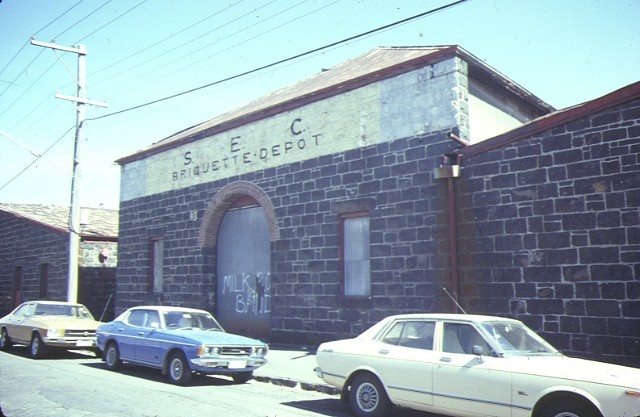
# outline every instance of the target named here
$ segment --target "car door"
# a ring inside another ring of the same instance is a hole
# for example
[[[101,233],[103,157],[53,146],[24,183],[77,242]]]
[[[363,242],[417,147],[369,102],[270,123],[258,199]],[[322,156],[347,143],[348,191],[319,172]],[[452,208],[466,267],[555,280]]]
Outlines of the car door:
[[[160,317],[158,311],[149,309],[151,310],[144,310],[144,314],[142,317],[142,321],[137,331],[137,335],[135,351],[135,355],[136,361],[156,367],[161,366],[165,355],[164,343],[161,339],[158,329],[160,322]]]
[[[31,339],[31,333],[32,329],[29,323],[35,310],[35,304],[31,303],[27,303],[18,309],[11,317],[7,326],[9,337],[15,341],[23,343],[29,343]]]
[[[373,365],[385,383],[389,395],[395,403],[401,402],[405,405],[416,404],[431,405],[433,401],[432,394],[432,371],[434,358],[433,345],[435,326],[435,321],[409,320],[399,320],[389,327],[387,332],[379,338],[379,342],[375,344],[375,361]]]
[[[438,326],[439,340],[439,350],[433,372],[434,408],[439,411],[464,416],[511,416],[511,372],[501,370],[502,366],[495,366],[497,361],[504,361],[504,358],[492,356],[492,348],[472,324],[452,322],[439,322]],[[473,345],[481,346],[486,354],[481,356],[473,353]]]
[[[126,360],[135,361],[136,359],[136,346],[140,337],[139,333],[142,329],[146,314],[144,310],[140,310],[136,309],[131,311],[128,316],[124,318],[123,322],[118,324],[116,328],[118,344],[121,358]]]

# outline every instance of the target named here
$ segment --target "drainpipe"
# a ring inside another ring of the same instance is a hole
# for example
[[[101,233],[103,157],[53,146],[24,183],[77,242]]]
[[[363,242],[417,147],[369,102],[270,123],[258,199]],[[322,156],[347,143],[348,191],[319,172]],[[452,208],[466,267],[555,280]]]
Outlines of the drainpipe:
[[[452,298],[451,303],[451,311],[456,312],[460,309],[458,301],[459,287],[458,264],[457,233],[455,184],[454,179],[460,176],[460,163],[461,157],[457,154],[448,154],[444,156],[442,165],[434,169],[434,179],[447,179],[448,192],[449,220],[450,256],[450,278],[451,294]],[[464,146],[468,146],[465,142],[452,133],[448,133],[448,137]]]

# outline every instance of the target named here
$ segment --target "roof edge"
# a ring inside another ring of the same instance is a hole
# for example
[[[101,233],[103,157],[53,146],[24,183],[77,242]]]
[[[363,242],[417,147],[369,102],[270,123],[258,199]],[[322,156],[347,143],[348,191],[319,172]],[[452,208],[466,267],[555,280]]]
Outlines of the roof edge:
[[[487,139],[476,144],[454,151],[454,154],[459,156],[461,160],[476,156],[483,153],[512,143],[525,138],[575,120],[617,105],[640,98],[640,81],[628,85],[598,98],[573,106],[557,111],[548,115],[537,118],[517,128],[495,137]]]
[[[461,49],[458,45],[436,46],[432,48],[443,48],[433,53],[402,62],[349,80],[341,83],[322,88],[290,100],[239,116],[206,129],[195,132],[177,140],[161,142],[127,156],[117,159],[115,162],[121,165],[135,161],[161,152],[165,150],[230,130],[237,127],[250,123],[293,109],[362,87],[369,84],[405,73],[430,63],[438,62],[448,57],[457,56]],[[169,139],[173,136],[200,125],[198,124],[174,134],[164,139]]]

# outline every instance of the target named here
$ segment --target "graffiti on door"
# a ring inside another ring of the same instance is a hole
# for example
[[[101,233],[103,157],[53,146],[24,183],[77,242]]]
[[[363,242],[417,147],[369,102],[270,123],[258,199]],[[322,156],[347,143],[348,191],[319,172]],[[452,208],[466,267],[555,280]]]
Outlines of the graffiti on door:
[[[270,273],[261,273],[253,274],[241,273],[226,275],[223,278],[223,282],[222,295],[226,305],[233,303],[236,313],[252,315],[268,314],[270,311]]]

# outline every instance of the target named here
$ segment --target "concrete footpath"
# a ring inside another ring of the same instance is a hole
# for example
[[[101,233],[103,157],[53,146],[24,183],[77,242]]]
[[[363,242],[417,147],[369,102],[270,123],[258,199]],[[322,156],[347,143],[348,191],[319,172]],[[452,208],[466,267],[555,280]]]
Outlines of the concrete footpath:
[[[317,365],[315,359],[316,347],[304,347],[281,345],[270,345],[270,349],[267,357],[268,363],[254,371],[254,379],[261,382],[266,382],[281,386],[296,387],[309,391],[316,391],[332,395],[339,395],[339,390],[334,387],[328,385],[314,373],[314,369]]]

